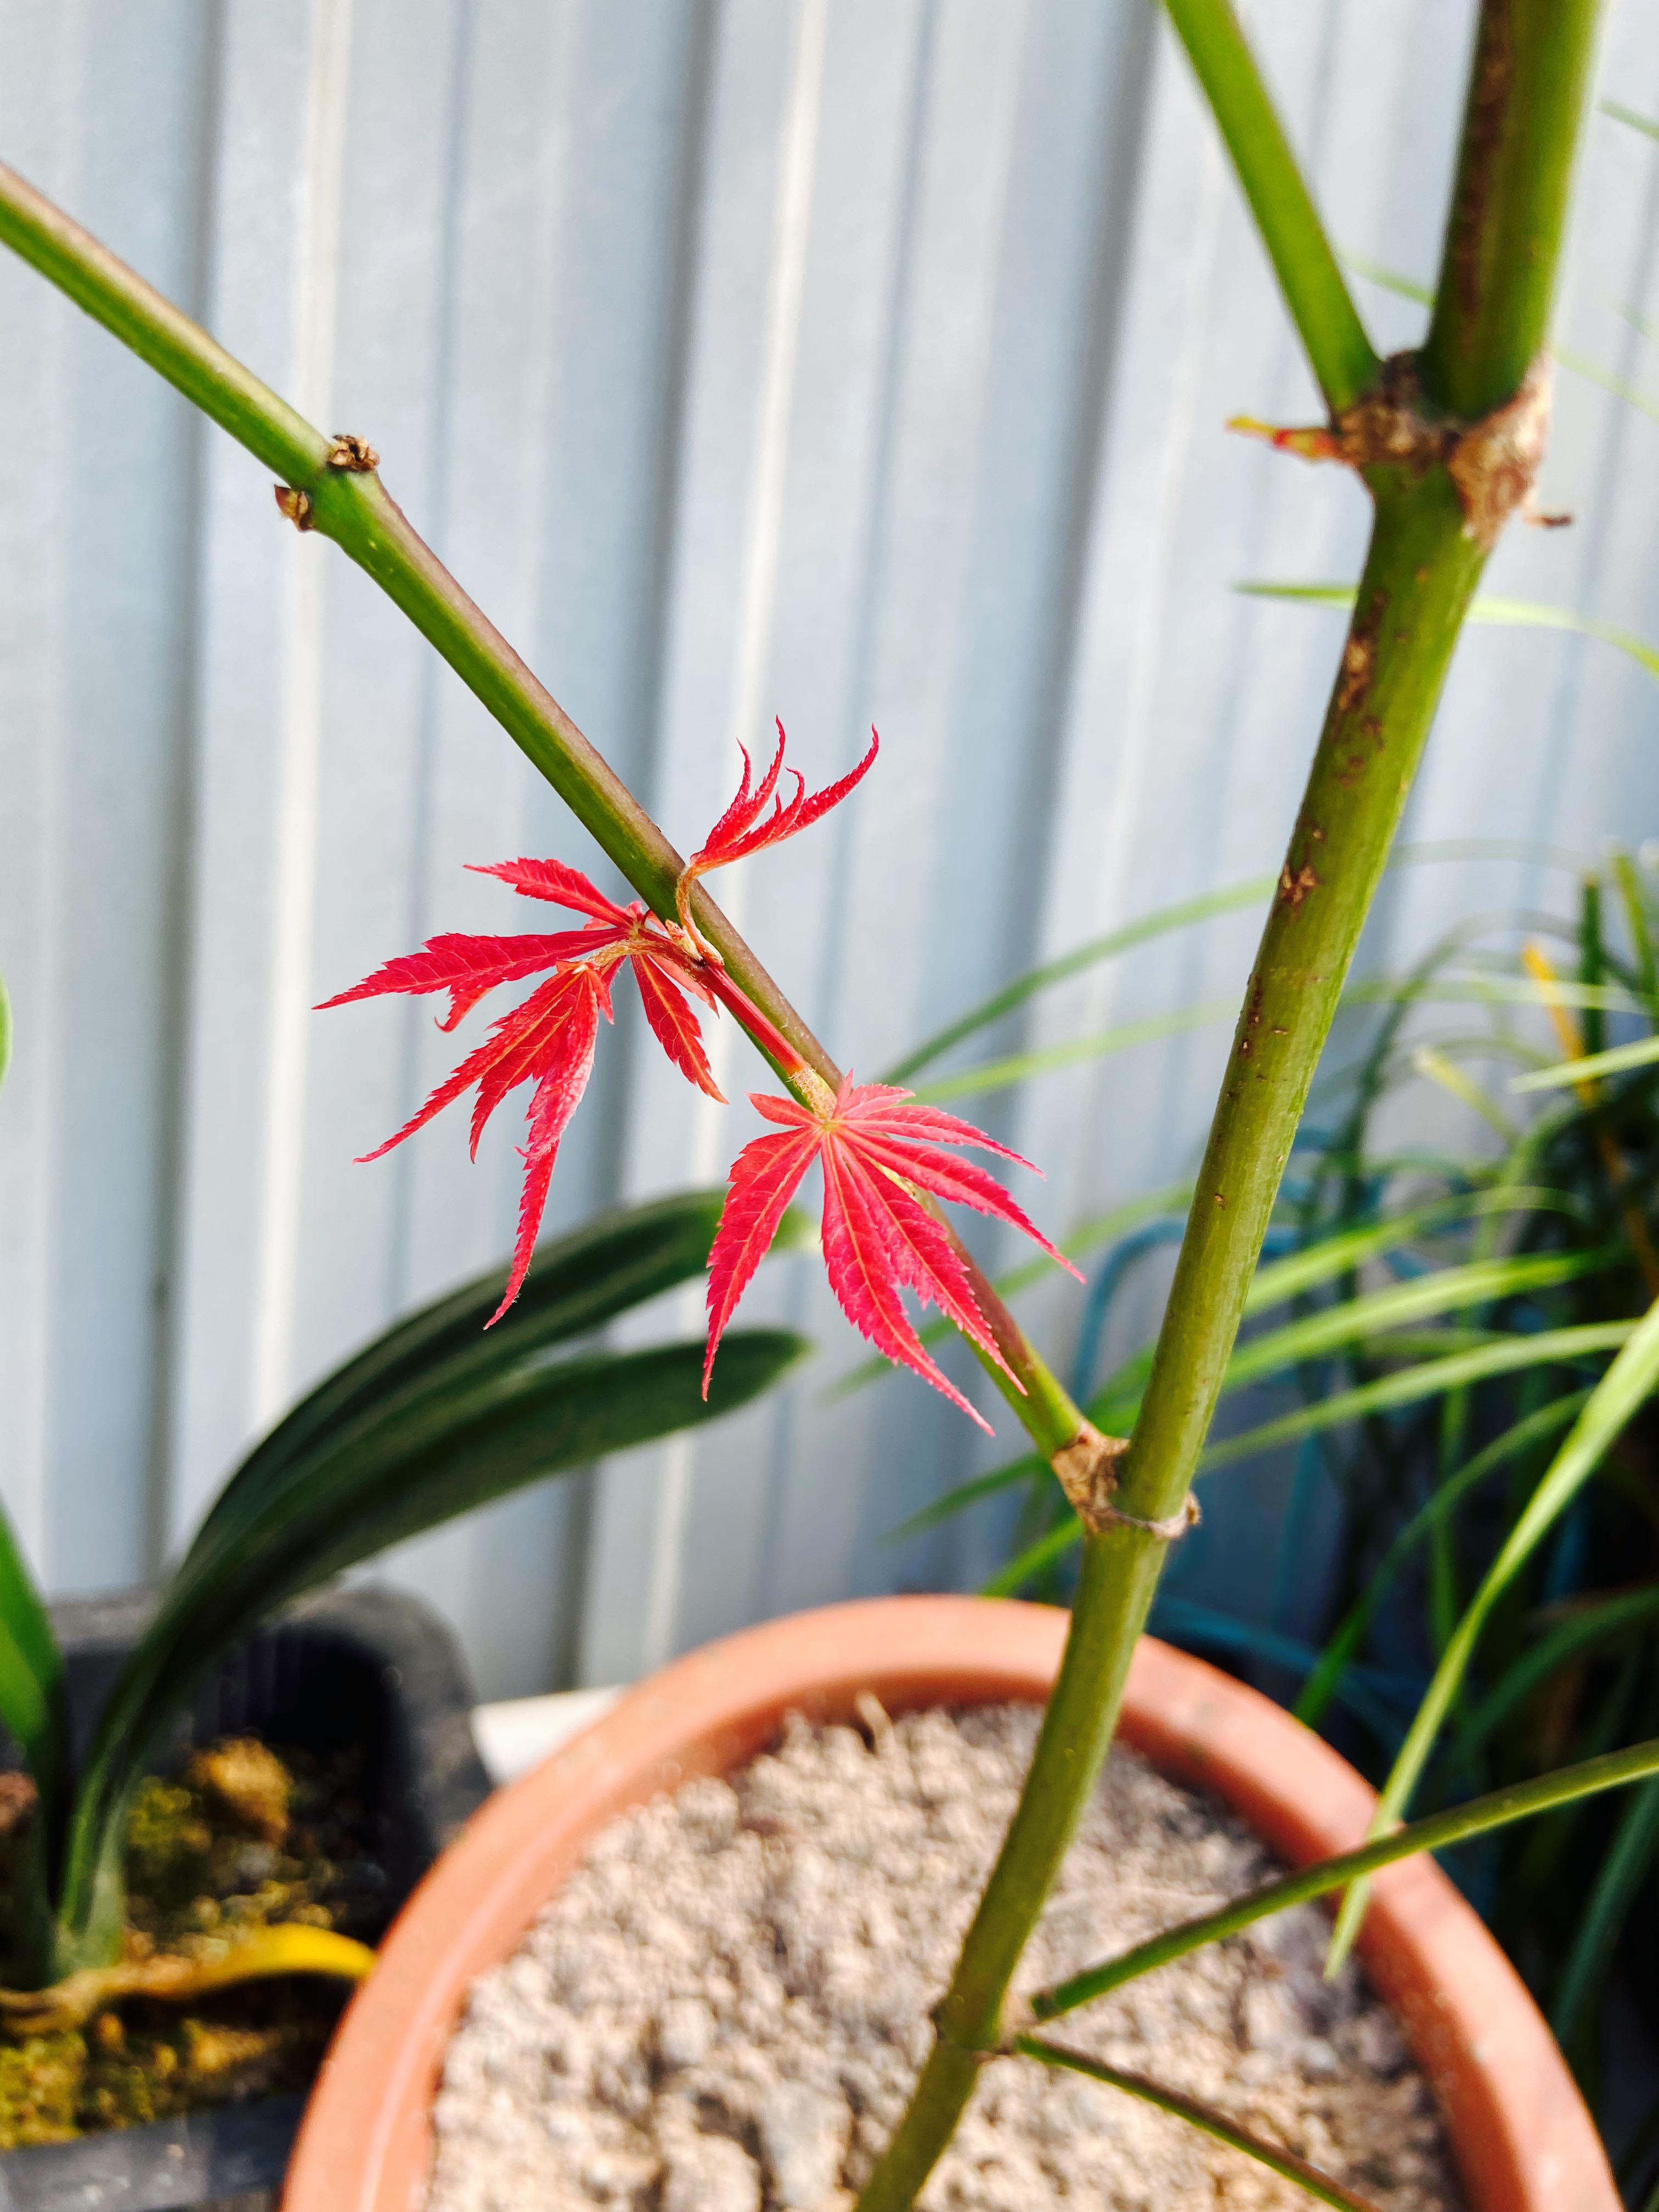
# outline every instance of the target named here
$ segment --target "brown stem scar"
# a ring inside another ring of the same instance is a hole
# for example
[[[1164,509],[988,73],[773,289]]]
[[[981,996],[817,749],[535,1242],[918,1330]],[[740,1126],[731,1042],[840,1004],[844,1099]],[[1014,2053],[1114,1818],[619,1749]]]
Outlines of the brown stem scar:
[[[333,437],[326,464],[331,470],[358,473],[373,472],[379,465],[380,458],[377,451],[364,439],[354,434],[337,434]]]
[[[1282,871],[1279,886],[1279,893],[1281,899],[1288,902],[1293,910],[1299,909],[1307,896],[1319,886],[1320,879],[1309,864],[1304,863],[1293,875],[1287,860]]]
[[[276,501],[279,511],[301,532],[311,531],[314,526],[311,497],[302,489],[279,484],[274,488]]]
[[[1128,1439],[1105,1436],[1086,1420],[1071,1442],[1053,1455],[1050,1463],[1067,1499],[1088,1528],[1096,1531],[1103,1524],[1102,1516],[1117,1485],[1115,1466],[1130,1447]]]
[[[1107,1437],[1085,1422],[1070,1443],[1053,1455],[1050,1463],[1070,1504],[1091,1533],[1096,1534],[1113,1525],[1135,1529],[1166,1542],[1173,1541],[1200,1519],[1198,1502],[1189,1491],[1176,1513],[1159,1521],[1127,1513],[1115,1504],[1117,1465],[1129,1448],[1129,1439]]]
[[[1373,386],[1319,430],[1267,431],[1271,443],[1311,460],[1337,460],[1359,471],[1389,466],[1419,479],[1437,465],[1446,468],[1463,509],[1465,534],[1489,551],[1511,514],[1529,514],[1549,429],[1552,366],[1547,352],[1536,357],[1512,398],[1475,422],[1462,420],[1432,408],[1423,392],[1415,355],[1406,351],[1386,359]],[[1346,651],[1337,704],[1346,707],[1346,688],[1363,689],[1370,676],[1369,660],[1353,657],[1363,641],[1357,633]],[[1571,517],[1539,515],[1545,526],[1561,526]]]

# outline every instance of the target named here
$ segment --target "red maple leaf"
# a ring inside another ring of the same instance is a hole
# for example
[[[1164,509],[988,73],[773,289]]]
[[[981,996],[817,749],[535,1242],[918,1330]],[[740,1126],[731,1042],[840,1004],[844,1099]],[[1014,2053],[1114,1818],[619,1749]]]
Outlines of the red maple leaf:
[[[796,835],[827,813],[852,791],[872,766],[879,750],[879,737],[872,726],[872,745],[860,762],[840,780],[809,798],[800,772],[784,764],[786,738],[781,720],[774,719],[778,741],[774,758],[758,786],[752,787],[752,763],[747,749],[738,743],[744,766],[738,793],[698,850],[691,855],[676,884],[676,902],[681,922],[704,957],[718,963],[719,956],[701,937],[690,918],[689,903],[691,888],[699,876]],[[781,773],[793,778],[795,789],[787,801],[776,795]]]
[[[1029,1167],[1030,1164],[969,1123],[919,1103],[907,1091],[880,1085],[855,1085],[848,1076],[830,1109],[820,1115],[787,1097],[751,1094],[751,1103],[783,1133],[760,1137],[744,1148],[732,1167],[728,1193],[710,1256],[708,1300],[710,1322],[703,1379],[705,1398],[720,1337],[772,1240],[782,1214],[815,1158],[823,1168],[822,1244],[831,1287],[851,1323],[886,1357],[907,1365],[958,1405],[988,1433],[989,1425],[924,1352],[901,1299],[906,1285],[953,1321],[988,1357],[1012,1375],[978,1304],[967,1270],[944,1225],[918,1194],[962,1202],[1018,1227],[1074,1275],[1079,1273],[985,1170],[938,1149],[940,1145],[973,1145]]]
[[[379,1158],[476,1084],[477,1090],[470,1133],[473,1157],[488,1117],[509,1091],[533,1079],[517,1237],[505,1294],[493,1322],[518,1296],[537,1239],[560,1140],[590,1078],[600,1013],[611,1019],[611,979],[623,960],[633,969],[647,1022],[672,1061],[696,1087],[724,1103],[703,1051],[699,1018],[685,995],[688,991],[712,1008],[715,1000],[695,958],[671,939],[641,902],[623,907],[605,896],[582,872],[555,860],[521,859],[477,870],[505,881],[523,895],[544,899],[590,917],[582,928],[541,935],[481,936],[452,933],[434,937],[417,952],[390,960],[361,983],[324,1003],[330,1007],[375,995],[447,991],[451,1006],[438,1027],[449,1031],[488,990],[551,968],[550,977],[491,1026],[488,1037],[432,1093],[406,1124],[363,1159]]]

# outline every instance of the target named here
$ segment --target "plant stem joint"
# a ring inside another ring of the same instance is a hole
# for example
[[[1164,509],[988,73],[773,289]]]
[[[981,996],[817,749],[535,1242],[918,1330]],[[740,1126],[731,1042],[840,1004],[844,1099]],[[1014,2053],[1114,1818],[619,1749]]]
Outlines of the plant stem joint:
[[[1383,469],[1416,480],[1443,465],[1454,483],[1463,513],[1465,533],[1485,550],[1490,550],[1512,513],[1553,528],[1571,520],[1570,516],[1540,514],[1534,506],[1534,490],[1547,442],[1553,366],[1547,352],[1538,354],[1513,396],[1478,420],[1465,420],[1432,404],[1424,390],[1417,354],[1407,351],[1388,357],[1368,388],[1322,426],[1279,428],[1238,416],[1229,425],[1311,461],[1336,461],[1364,475]],[[1358,629],[1349,642],[1339,690],[1363,684],[1368,672],[1362,661],[1366,641]]]

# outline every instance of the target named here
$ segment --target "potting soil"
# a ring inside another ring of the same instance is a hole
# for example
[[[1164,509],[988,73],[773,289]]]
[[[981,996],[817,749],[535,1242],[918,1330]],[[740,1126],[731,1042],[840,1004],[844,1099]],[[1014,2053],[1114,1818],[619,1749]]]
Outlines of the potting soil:
[[[125,1956],[142,1958],[163,1951],[203,1956],[253,1926],[298,1921],[373,1940],[385,1926],[384,1878],[374,1860],[379,1826],[365,1803],[356,1754],[276,1753],[251,1739],[232,1739],[198,1753],[177,1779],[149,1778],[139,1787],[127,1825]],[[97,2014],[85,2027],[8,2035],[0,2021],[0,2150],[159,2119],[207,2104],[308,2087],[349,1991],[319,1976],[295,1976],[222,1990],[185,2003],[131,1999]],[[4,1923],[3,1863],[33,1807],[33,1788],[21,1777],[8,1777],[16,1822],[0,1841],[0,1923]]]
[[[600,1837],[509,1961],[479,1979],[450,2049],[435,2112],[437,2146],[426,2212],[843,2212],[895,2124],[932,2039],[928,2020],[1012,1811],[1036,1736],[1036,1710],[1016,1705],[888,1719],[868,1704],[866,1732],[791,1722],[779,1747],[726,1782],[699,1779],[617,1820]],[[1460,2203],[1431,2097],[1391,2017],[1351,1964],[1329,1984],[1322,1973],[1328,1918],[1304,1905],[1168,1966],[1054,2026],[1064,2041],[1218,2106],[1255,2134],[1290,2148],[1388,2212],[1454,2212]],[[959,2131],[919,2201],[923,2212],[1042,2212],[1072,2204],[1104,2212],[1305,2212],[1305,2193],[1186,2124],[1112,2088],[1015,2057],[988,2061]],[[1023,1964],[1018,1986],[1036,1989],[1251,1887],[1275,1871],[1262,1847],[1230,1814],[1115,1751]]]

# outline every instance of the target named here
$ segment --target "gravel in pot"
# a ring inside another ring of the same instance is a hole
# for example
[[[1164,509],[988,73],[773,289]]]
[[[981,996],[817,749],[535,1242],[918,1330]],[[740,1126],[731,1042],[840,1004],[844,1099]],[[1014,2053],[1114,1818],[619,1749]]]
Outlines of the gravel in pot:
[[[775,1749],[723,1781],[700,1778],[611,1823],[507,1961],[478,1978],[451,2045],[435,2110],[436,2156],[425,2212],[830,2212],[848,2203],[898,2116],[928,2041],[927,2021],[1012,1808],[1039,1718],[1027,1704],[926,1711],[892,1722],[866,1699],[864,1731],[792,1721]],[[1328,1916],[1304,1906],[1176,1963],[1066,2021],[1067,2041],[1214,2103],[1393,2212],[1455,2212],[1462,2204],[1431,2092],[1391,2014],[1351,1964],[1333,1984],[1322,1973]],[[1042,2212],[1068,2201],[1114,2212],[1200,2212],[1305,2206],[1304,2193],[1186,2125],[1097,2084],[1014,2060],[991,2061],[967,2118],[921,2200],[925,2212]],[[1261,1883],[1273,1863],[1236,1816],[1121,1749],[1115,1753],[1021,1971],[1033,1988]]]

